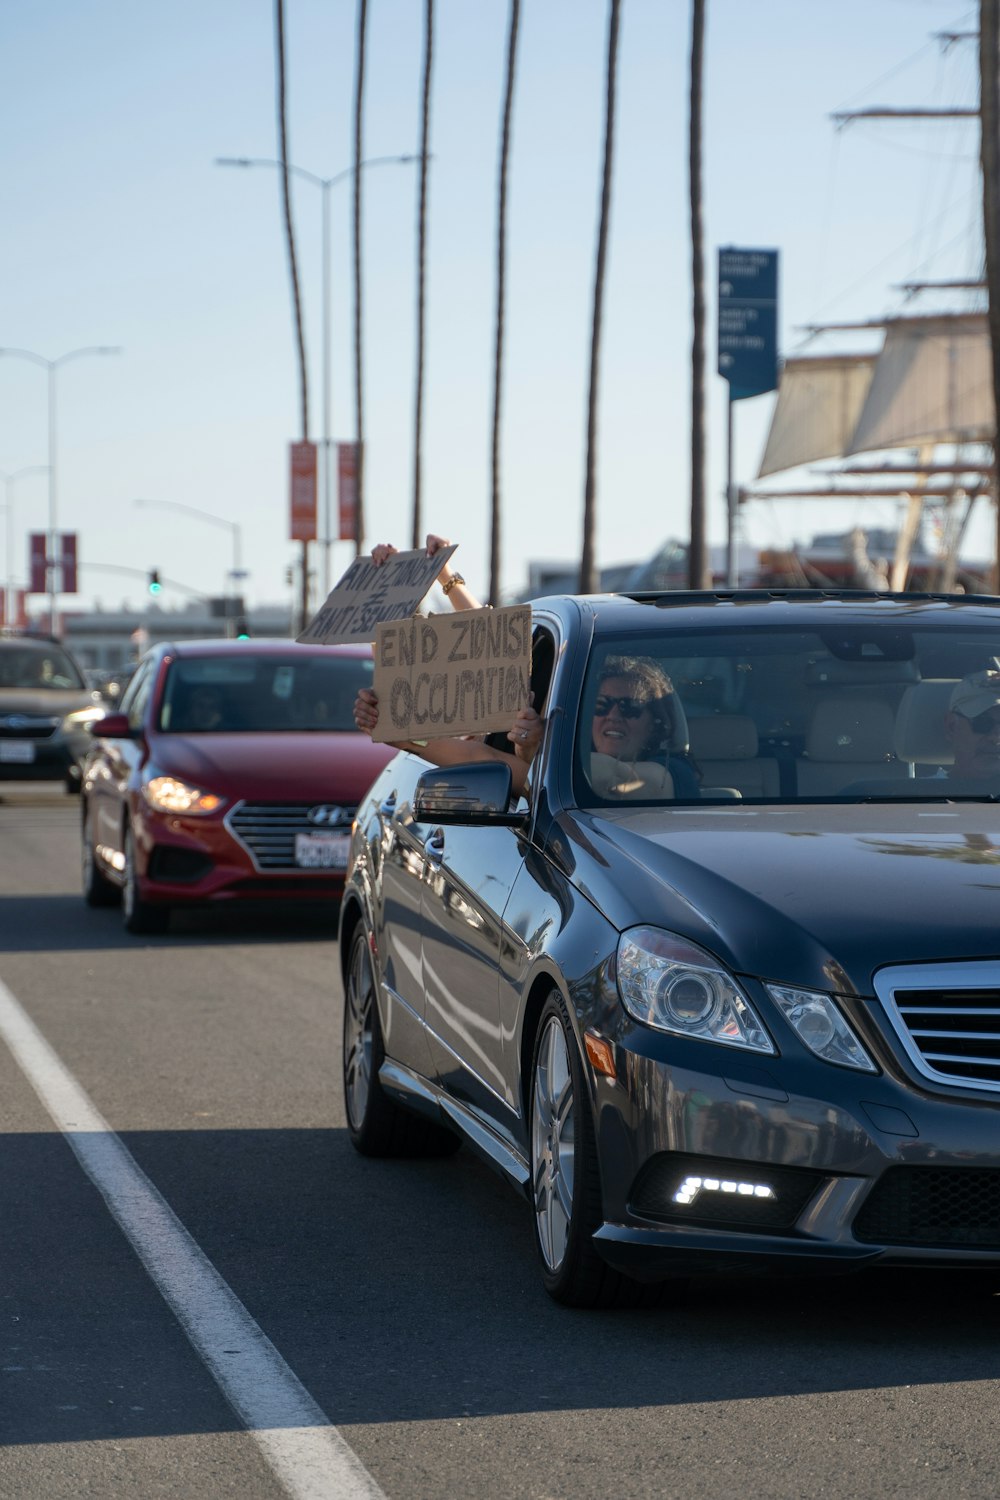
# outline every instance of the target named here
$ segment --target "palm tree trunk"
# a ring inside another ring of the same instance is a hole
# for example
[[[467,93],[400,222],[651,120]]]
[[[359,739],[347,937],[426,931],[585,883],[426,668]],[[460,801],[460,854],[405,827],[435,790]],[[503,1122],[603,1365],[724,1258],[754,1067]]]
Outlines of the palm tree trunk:
[[[284,14],[283,0],[275,0],[279,145],[279,154],[281,165],[286,243],[292,291],[298,358],[300,393],[300,420],[302,441],[309,441],[309,425],[308,378],[301,302],[292,214],[288,152],[287,105]],[[309,587],[308,540],[302,541],[300,617],[303,629],[309,616]]]
[[[364,503],[364,415],[363,392],[361,218],[362,151],[363,147],[362,135],[367,15],[367,0],[359,0],[357,16],[355,95],[353,230],[354,329],[355,396],[356,414],[356,494],[355,539],[356,556],[361,554],[365,532]]]
[[[507,51],[506,84],[501,134],[498,201],[496,265],[497,270],[493,416],[492,437],[491,563],[489,601],[494,606],[499,605],[501,566],[500,433],[505,297],[506,213],[508,168],[513,97],[516,72],[516,54],[521,0],[511,0],[510,6]]]
[[[621,0],[610,0],[607,55],[606,111],[601,205],[594,287],[588,403],[586,469],[582,550],[579,588],[582,593],[595,592],[597,585],[594,543],[596,511],[596,436],[601,324],[611,195],[617,56]]]
[[[420,546],[423,529],[421,507],[423,399],[425,349],[425,298],[427,203],[430,103],[433,49],[434,0],[425,0],[425,30],[420,157],[420,186],[418,220],[417,275],[417,338],[415,392],[412,543],[414,550]]]
[[[705,321],[704,252],[702,194],[702,98],[705,10],[706,0],[693,0],[690,67],[689,120],[689,174],[692,271],[691,466],[690,541],[688,560],[688,584],[691,589],[706,587],[705,486]]]

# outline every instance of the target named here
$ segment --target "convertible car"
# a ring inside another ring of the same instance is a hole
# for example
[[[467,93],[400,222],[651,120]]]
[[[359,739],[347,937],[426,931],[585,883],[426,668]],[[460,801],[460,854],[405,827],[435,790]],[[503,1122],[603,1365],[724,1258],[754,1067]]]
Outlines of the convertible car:
[[[1000,601],[991,598],[747,592],[546,599],[534,604],[532,683],[545,725],[524,798],[513,798],[505,759],[437,769],[415,754],[398,754],[378,776],[355,817],[341,917],[345,1096],[352,1141],[366,1155],[445,1153],[466,1141],[528,1198],[544,1287],[560,1302],[586,1307],[653,1300],[671,1279],[710,1272],[839,1271],[878,1265],[998,1273],[1000,1259]]]

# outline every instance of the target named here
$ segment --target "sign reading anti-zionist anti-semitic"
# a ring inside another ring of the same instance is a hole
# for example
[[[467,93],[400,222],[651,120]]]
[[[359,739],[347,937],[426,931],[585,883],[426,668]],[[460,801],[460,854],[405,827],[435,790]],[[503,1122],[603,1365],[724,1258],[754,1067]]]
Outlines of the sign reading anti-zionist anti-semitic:
[[[457,612],[378,625],[375,643],[374,690],[378,698],[379,720],[372,738],[382,743],[413,739],[421,740],[509,729],[517,711],[528,703],[531,648],[531,611],[527,605]]]
[[[395,553],[379,566],[369,556],[356,558],[330,593],[325,602],[297,640],[302,643],[330,644],[374,641],[377,624],[383,621],[403,620],[412,616],[442,569],[456,549],[451,545],[429,557],[424,550]]]

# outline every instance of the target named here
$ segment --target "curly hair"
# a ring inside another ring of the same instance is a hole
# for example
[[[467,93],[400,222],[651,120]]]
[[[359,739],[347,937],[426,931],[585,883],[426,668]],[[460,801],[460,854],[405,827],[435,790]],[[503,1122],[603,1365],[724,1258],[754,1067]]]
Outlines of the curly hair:
[[[645,756],[666,755],[670,751],[676,723],[672,702],[674,691],[670,678],[655,661],[647,657],[620,655],[606,657],[599,676],[601,682],[611,677],[625,679],[629,684],[631,693],[637,702],[649,707],[653,720],[651,734],[641,753]]]

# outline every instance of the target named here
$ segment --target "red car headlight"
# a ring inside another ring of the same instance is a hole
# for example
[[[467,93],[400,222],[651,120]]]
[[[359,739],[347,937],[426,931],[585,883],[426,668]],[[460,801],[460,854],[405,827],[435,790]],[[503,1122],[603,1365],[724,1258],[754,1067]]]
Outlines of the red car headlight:
[[[177,778],[168,776],[159,776],[151,779],[143,788],[144,796],[153,808],[159,811],[195,815],[211,814],[224,804],[225,799],[218,795],[191,785]]]

